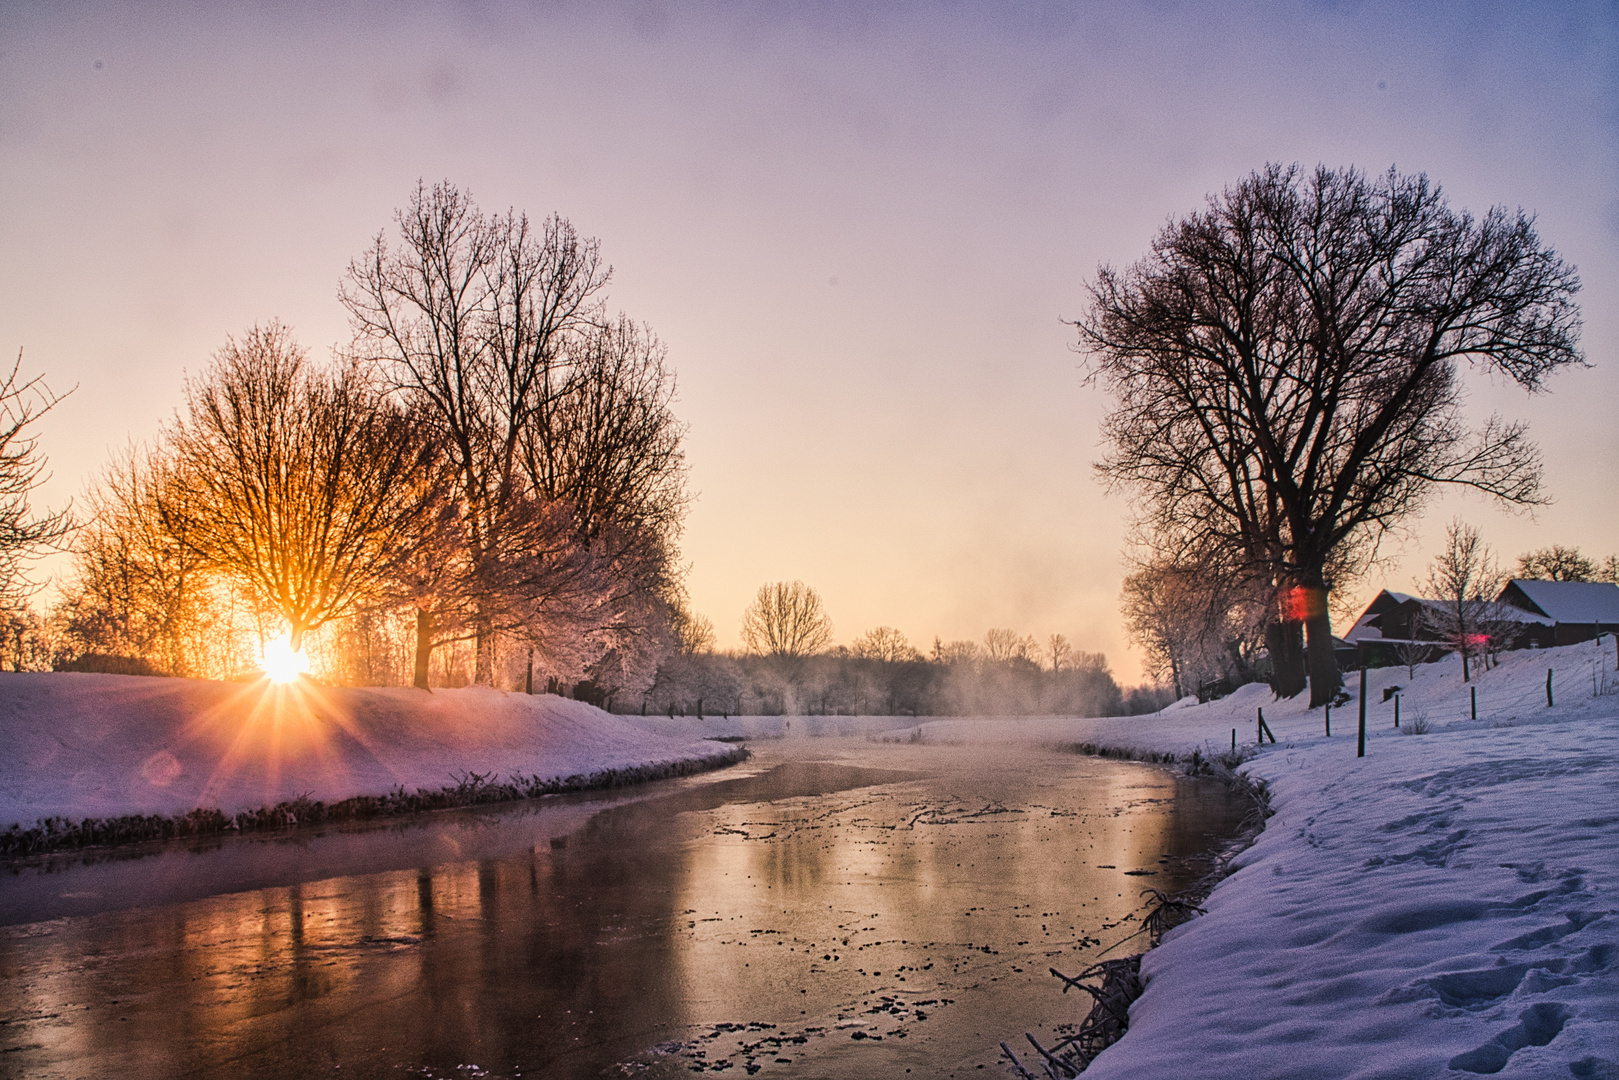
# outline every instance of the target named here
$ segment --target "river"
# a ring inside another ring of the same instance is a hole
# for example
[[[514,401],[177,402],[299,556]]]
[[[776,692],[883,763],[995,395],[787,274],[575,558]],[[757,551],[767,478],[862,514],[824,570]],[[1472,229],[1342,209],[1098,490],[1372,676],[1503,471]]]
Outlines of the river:
[[[750,762],[719,772],[610,793],[575,795],[356,826],[36,859],[0,867],[0,1075],[23,1077],[672,1077],[714,1072],[799,1078],[1001,1075],[997,1043],[1076,1021],[1087,1002],[1063,993],[1050,967],[1074,974],[1098,957],[1140,951],[1139,912],[1142,889],[1179,890],[1207,869],[1207,853],[1235,831],[1243,809],[1220,786],[1142,765],[1042,751],[799,738],[755,742]]]

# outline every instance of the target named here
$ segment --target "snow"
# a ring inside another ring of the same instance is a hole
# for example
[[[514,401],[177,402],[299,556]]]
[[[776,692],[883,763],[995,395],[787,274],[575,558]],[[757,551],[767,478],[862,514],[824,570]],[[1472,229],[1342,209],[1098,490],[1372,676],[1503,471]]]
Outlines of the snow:
[[[1198,1077],[1619,1077],[1619,699],[1613,637],[1595,643],[1510,654],[1476,678],[1478,720],[1457,659],[1369,673],[1367,757],[1355,757],[1356,702],[1334,710],[1330,740],[1321,710],[1307,710],[1304,701],[1274,702],[1264,687],[1247,687],[1223,700],[1144,718],[932,721],[885,737],[934,741],[1081,741],[1154,752],[1229,749],[1232,727],[1252,747],[1260,707],[1277,738],[1246,769],[1271,784],[1274,818],[1206,902],[1207,914],[1173,931],[1142,962],[1147,989],[1131,1010],[1131,1031],[1087,1070],[1086,1079]],[[1402,729],[1394,729],[1384,688],[1401,686]],[[1546,706],[1546,670],[1552,669],[1554,706]]]
[[[1509,654],[1465,684],[1459,660],[1371,671],[1367,683],[1367,756],[1356,757],[1357,701],[1334,708],[1329,739],[1323,713],[1251,685],[1216,703],[1182,702],[1157,716],[1103,719],[982,717],[922,721],[889,717],[613,717],[578,702],[489,691],[315,690],[277,711],[263,686],[96,675],[0,675],[0,827],[50,814],[78,817],[251,808],[306,794],[322,800],[449,784],[467,772],[556,776],[710,755],[723,749],[703,737],[862,734],[893,741],[1080,743],[1150,755],[1212,753],[1255,743],[1259,708],[1274,736],[1245,768],[1271,785],[1274,817],[1206,902],[1207,914],[1171,932],[1143,961],[1146,991],[1132,1008],[1130,1034],[1099,1058],[1086,1077],[1552,1077],[1619,1078],[1619,684],[1612,636],[1593,643]]]
[[[638,766],[713,759],[731,749],[690,735],[659,734],[586,704],[550,695],[531,696],[476,687],[436,691],[325,688],[305,681],[292,686],[74,673],[0,673],[0,829],[32,826],[40,817],[101,818],[139,814],[180,815],[199,808],[216,808],[229,815],[303,797],[330,803],[361,795],[384,795],[398,787],[436,791],[474,773],[504,782],[514,776],[559,778]]]
[[[1619,585],[1611,582],[1580,582],[1515,579],[1509,582],[1506,592],[1516,588],[1545,615],[1565,624],[1611,624],[1619,622]]]

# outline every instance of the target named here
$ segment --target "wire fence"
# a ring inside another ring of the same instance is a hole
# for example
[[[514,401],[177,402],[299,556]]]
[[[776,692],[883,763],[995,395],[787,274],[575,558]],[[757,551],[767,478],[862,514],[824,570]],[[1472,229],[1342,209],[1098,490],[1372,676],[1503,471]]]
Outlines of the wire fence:
[[[1545,679],[1529,683],[1519,680],[1503,685],[1488,677],[1488,671],[1477,674],[1474,681],[1442,699],[1424,693],[1418,701],[1404,700],[1399,692],[1385,701],[1377,701],[1375,693],[1366,704],[1368,726],[1393,726],[1398,717],[1399,727],[1420,730],[1430,726],[1472,720],[1503,722],[1528,718],[1560,705],[1573,705],[1576,701],[1619,695],[1619,660],[1613,635],[1604,635],[1591,644],[1589,653],[1572,655],[1562,649],[1553,664],[1547,666]],[[1334,715],[1335,727],[1340,720],[1355,722],[1357,705],[1348,705]]]

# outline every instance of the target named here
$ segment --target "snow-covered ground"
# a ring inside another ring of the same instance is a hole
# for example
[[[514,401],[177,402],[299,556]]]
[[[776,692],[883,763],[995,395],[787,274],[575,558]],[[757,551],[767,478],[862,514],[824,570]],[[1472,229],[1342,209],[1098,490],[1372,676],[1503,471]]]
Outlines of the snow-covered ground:
[[[934,720],[884,737],[967,742],[1008,738],[1180,752],[1229,749],[1231,733],[1252,746],[1260,707],[1276,737],[1246,768],[1272,785],[1274,817],[1205,904],[1209,913],[1174,931],[1143,962],[1147,990],[1131,1010],[1131,1031],[1085,1073],[1096,1078],[1468,1077],[1619,1078],[1619,700],[1612,636],[1597,643],[1504,655],[1500,666],[1476,676],[1478,720],[1457,660],[1369,673],[1367,755],[1356,758],[1356,701],[1335,709],[1330,740],[1321,714],[1252,686],[1218,702],[1127,720]],[[1401,730],[1382,691],[1401,686]],[[1547,669],[1552,669],[1554,706],[1546,701]]]
[[[0,673],[0,830],[54,816],[76,820],[142,814],[173,816],[211,807],[229,815],[303,797],[330,803],[361,795],[382,796],[398,788],[437,791],[475,773],[506,783],[511,777],[565,778],[639,767],[714,760],[732,749],[694,735],[657,733],[578,701],[473,688],[424,692],[405,689],[335,689],[304,683],[295,687],[95,674]]]
[[[1245,768],[1272,785],[1274,818],[1207,901],[1208,914],[1174,931],[1143,962],[1148,988],[1132,1009],[1130,1034],[1098,1059],[1088,1074],[1105,1077],[1408,1077],[1469,1076],[1619,1078],[1619,687],[1612,636],[1599,643],[1511,654],[1464,685],[1457,660],[1370,673],[1367,756],[1356,757],[1356,700],[1334,709],[1329,739],[1323,714],[1251,686],[1209,705],[1182,704],[1150,717],[1100,719],[751,717],[719,718],[613,717],[576,702],[487,691],[311,690],[301,699],[248,685],[94,675],[0,675],[0,828],[54,814],[73,818],[255,808],[303,795],[324,801],[453,783],[467,773],[556,777],[655,763],[707,759],[727,749],[703,738],[866,734],[885,740],[1080,744],[1152,754],[1213,753],[1255,741],[1259,708],[1275,736]],[[1393,721],[1397,686],[1402,728]],[[1555,705],[1545,700],[1549,668]]]

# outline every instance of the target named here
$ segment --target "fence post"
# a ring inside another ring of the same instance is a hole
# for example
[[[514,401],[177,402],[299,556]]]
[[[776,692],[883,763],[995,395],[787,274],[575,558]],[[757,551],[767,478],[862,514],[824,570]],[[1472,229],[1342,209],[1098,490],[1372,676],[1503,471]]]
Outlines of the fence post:
[[[1357,642],[1357,652],[1360,663],[1358,740],[1357,747],[1357,758],[1364,757],[1365,753],[1366,713],[1366,668],[1363,642]]]
[[[1331,704],[1325,705],[1325,731],[1326,737],[1331,737],[1330,718],[1331,720]]]
[[[1553,707],[1554,703],[1553,696],[1553,669],[1548,668],[1546,683],[1546,694],[1548,707]]]
[[[1400,694],[1394,695],[1394,725],[1397,729],[1400,728]]]
[[[1470,688],[1470,719],[1477,720],[1476,686]]]
[[[1237,728],[1231,729],[1232,739],[1231,745],[1232,753],[1235,754],[1237,741]]]

